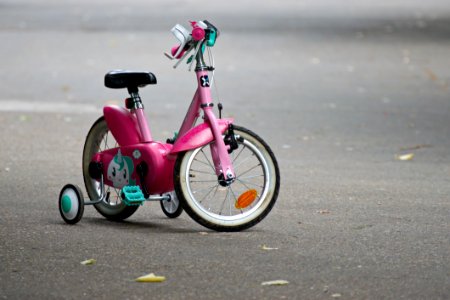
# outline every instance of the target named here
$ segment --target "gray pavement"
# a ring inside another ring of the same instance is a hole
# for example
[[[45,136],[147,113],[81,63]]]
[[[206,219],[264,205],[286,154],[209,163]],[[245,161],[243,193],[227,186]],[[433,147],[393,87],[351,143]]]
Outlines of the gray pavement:
[[[62,1],[0,0],[0,188],[0,299],[415,299],[450,299],[450,90],[450,6],[447,1],[263,1],[230,1],[223,3],[192,1]],[[194,76],[183,67],[175,70],[162,53],[175,43],[169,29],[176,23],[207,18],[223,31],[214,51],[217,70],[218,99],[224,104],[226,115],[261,135],[273,148],[281,169],[281,191],[275,208],[264,221],[252,229],[238,233],[214,233],[198,225],[185,214],[174,220],[166,219],[156,202],[143,205],[126,223],[107,222],[90,206],[77,226],[66,226],[58,214],[57,199],[61,187],[69,182],[82,186],[81,155],[85,136],[106,103],[121,103],[126,93],[103,88],[103,75],[112,68],[147,69],[155,73],[159,84],[141,90],[154,137],[163,141],[177,130],[195,87]],[[151,272],[168,277],[162,284],[134,283],[135,278]],[[286,286],[262,286],[261,282],[279,279],[290,281]],[[93,257],[98,263],[84,267],[80,262]],[[397,156],[414,153],[411,161],[399,161]],[[262,245],[279,249],[262,251]]]

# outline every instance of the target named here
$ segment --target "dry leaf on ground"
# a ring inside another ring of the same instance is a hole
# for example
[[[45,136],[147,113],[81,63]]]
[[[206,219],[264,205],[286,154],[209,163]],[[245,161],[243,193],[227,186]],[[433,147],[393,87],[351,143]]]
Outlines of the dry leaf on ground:
[[[96,260],[94,259],[87,259],[89,260],[85,260],[80,263],[83,265],[92,265],[96,263]]]
[[[289,284],[289,282],[285,280],[275,280],[271,281],[266,281],[261,283],[262,286],[266,286],[279,285],[285,285]]]
[[[280,248],[268,247],[266,245],[262,245],[261,248],[263,250],[269,251],[272,250],[277,250]]]
[[[152,273],[136,278],[135,281],[140,282],[162,282],[166,280],[167,279],[163,276],[158,276],[153,273]]]
[[[414,155],[414,153],[407,153],[409,154],[398,155],[397,158],[398,160],[403,161],[408,161],[413,159]]]

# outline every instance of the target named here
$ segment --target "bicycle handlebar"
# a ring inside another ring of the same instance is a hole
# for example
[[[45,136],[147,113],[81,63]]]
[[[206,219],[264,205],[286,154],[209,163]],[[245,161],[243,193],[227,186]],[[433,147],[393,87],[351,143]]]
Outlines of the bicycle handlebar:
[[[172,47],[170,53],[171,54],[165,53],[165,54],[170,60],[177,59],[181,60],[173,67],[176,68],[180,62],[184,59],[191,50],[196,49],[196,52],[198,52],[200,46],[204,44],[209,47],[213,47],[219,35],[219,31],[216,27],[206,20],[202,21],[197,22],[191,21],[192,30],[190,31],[185,28],[180,24],[176,24],[171,30],[172,34],[179,40],[179,44]]]

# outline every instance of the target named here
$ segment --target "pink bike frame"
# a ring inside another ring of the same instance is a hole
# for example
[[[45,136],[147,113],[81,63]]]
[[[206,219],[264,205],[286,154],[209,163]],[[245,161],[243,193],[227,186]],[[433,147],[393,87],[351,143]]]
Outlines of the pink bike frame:
[[[139,107],[130,111],[118,106],[106,106],[103,111],[108,127],[119,145],[122,155],[131,157],[137,149],[143,156],[135,161],[136,165],[141,161],[145,161],[151,166],[151,170],[143,183],[135,174],[136,180],[147,187],[149,192],[156,194],[167,192],[173,189],[173,166],[178,153],[195,149],[211,143],[210,148],[216,175],[222,179],[232,181],[235,177],[233,167],[228,152],[229,146],[225,145],[223,136],[234,119],[217,119],[213,111],[213,106],[209,84],[205,84],[205,80],[208,81],[208,71],[200,69],[196,71],[198,87],[181,126],[178,136],[173,145],[153,141],[143,107]],[[117,153],[118,149],[114,148],[94,155],[93,161],[101,162],[107,166]],[[202,109],[204,113],[204,122],[195,126],[196,121],[200,115]],[[103,171],[106,185],[112,185],[112,182],[108,180],[106,170]]]

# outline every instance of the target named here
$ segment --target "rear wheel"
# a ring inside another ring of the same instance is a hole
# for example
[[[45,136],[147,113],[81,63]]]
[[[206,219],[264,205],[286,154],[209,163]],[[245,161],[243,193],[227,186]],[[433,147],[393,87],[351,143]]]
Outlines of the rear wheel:
[[[99,182],[91,178],[89,174],[89,164],[94,154],[108,149],[117,147],[119,146],[108,128],[105,118],[101,116],[94,124],[87,135],[83,153],[83,176],[87,192],[91,200],[97,200],[100,196],[100,186]],[[128,206],[122,201],[121,194],[121,190],[109,186],[105,186],[107,194],[109,192],[109,197],[104,201],[94,205],[94,206],[99,213],[108,219],[118,221],[123,220],[129,217],[137,210],[139,206]]]
[[[278,196],[280,181],[279,169],[274,154],[266,143],[258,136],[250,130],[237,126],[233,126],[235,137],[238,143],[238,147],[230,156],[236,176],[235,181],[227,186],[222,186],[218,180],[211,155],[211,144],[180,154],[177,159],[174,172],[175,191],[185,211],[198,223],[208,228],[219,231],[237,231],[246,229],[259,223],[270,211],[274,205]]]

